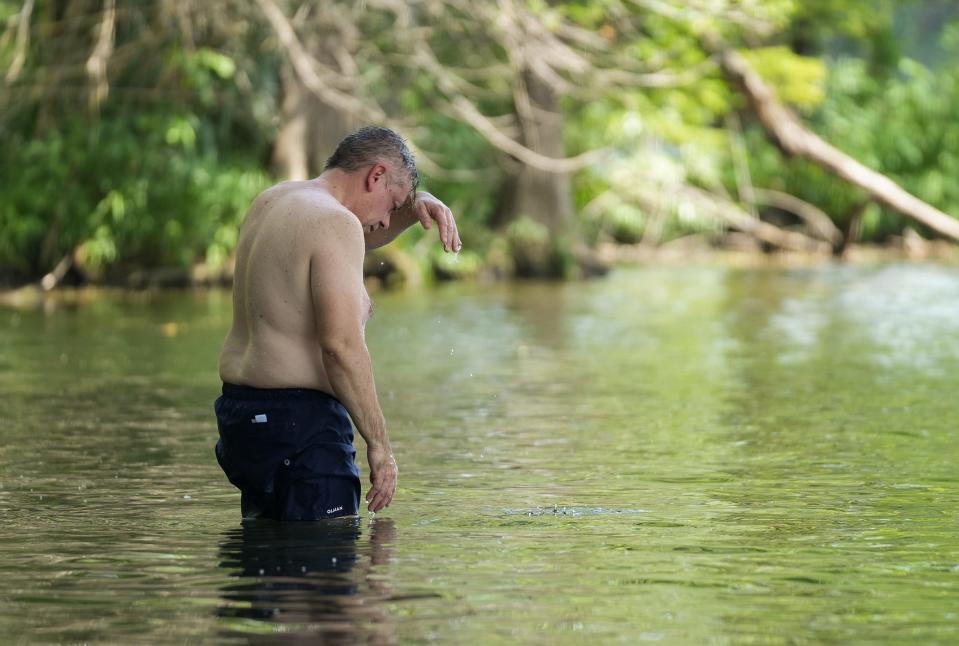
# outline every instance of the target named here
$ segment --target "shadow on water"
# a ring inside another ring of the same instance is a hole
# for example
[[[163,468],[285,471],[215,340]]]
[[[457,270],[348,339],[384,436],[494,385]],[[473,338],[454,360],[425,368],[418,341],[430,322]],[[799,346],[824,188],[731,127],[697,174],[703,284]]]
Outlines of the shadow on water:
[[[395,623],[383,605],[391,599],[390,583],[380,568],[390,562],[396,530],[392,520],[387,518],[372,521],[367,529],[369,539],[364,541],[362,521],[358,518],[310,523],[245,522],[242,526],[225,532],[219,548],[220,567],[231,573],[228,583],[220,588],[221,602],[215,613],[224,621],[221,637],[257,644],[288,643],[294,635],[302,636],[312,643],[352,643],[358,640],[379,644],[396,644]]]

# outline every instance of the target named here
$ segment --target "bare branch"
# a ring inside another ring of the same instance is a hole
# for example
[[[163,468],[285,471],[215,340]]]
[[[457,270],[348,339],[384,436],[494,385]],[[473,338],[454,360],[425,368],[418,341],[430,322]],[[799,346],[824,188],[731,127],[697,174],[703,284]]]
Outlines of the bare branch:
[[[634,197],[646,208],[656,210],[675,206],[678,197],[691,204],[701,213],[716,219],[730,227],[751,235],[759,240],[776,247],[786,250],[828,252],[832,247],[827,243],[819,241],[797,232],[787,231],[768,223],[759,220],[751,216],[734,203],[717,195],[689,185],[656,185],[644,184],[631,187],[630,194]]]
[[[44,275],[40,282],[41,286],[44,291],[51,291],[61,282],[74,264],[74,259],[75,253],[71,252],[63,257],[50,272]]]
[[[731,227],[749,234],[764,242],[783,249],[798,251],[813,251],[826,252],[831,250],[831,245],[819,241],[797,232],[785,230],[752,217],[733,203],[723,200],[717,196],[695,187],[686,186],[678,189],[679,194],[687,199],[703,212],[714,216],[725,222]]]
[[[348,113],[359,114],[372,121],[379,122],[385,121],[386,117],[382,110],[336,88],[334,84],[343,85],[351,82],[318,61],[307,52],[294,31],[292,26],[283,13],[272,0],[256,0],[257,4],[269,22],[294,71],[304,86],[329,105]],[[325,75],[321,77],[317,70],[322,70]]]
[[[565,38],[582,46],[595,50],[604,51],[609,48],[609,42],[601,36],[590,30],[588,30],[564,20],[559,22],[555,28],[556,33]]]
[[[5,76],[5,80],[8,85],[14,83],[17,79],[25,63],[30,37],[30,20],[34,4],[34,0],[26,0],[19,14],[17,31],[15,55]]]
[[[691,84],[702,79],[704,75],[716,69],[716,63],[712,59],[708,59],[697,65],[678,72],[670,72],[662,71],[639,73],[620,68],[613,69],[597,68],[590,74],[601,83],[637,88],[641,87],[650,88],[677,87]]]
[[[593,163],[607,152],[603,149],[591,151],[571,158],[556,159],[540,154],[524,146],[502,132],[468,100],[456,91],[456,83],[451,80],[451,74],[441,65],[425,42],[420,42],[415,46],[414,59],[423,69],[433,75],[442,91],[446,94],[448,104],[455,114],[468,123],[481,134],[495,147],[517,158],[525,164],[546,172],[559,173],[567,173],[579,170]]]
[[[834,245],[839,245],[843,239],[843,234],[828,215],[816,206],[790,194],[778,191],[753,187],[754,197],[757,203],[773,207],[796,215],[805,223],[810,232]]]
[[[109,59],[113,51],[114,44],[116,12],[115,0],[105,0],[105,5],[98,31],[96,43],[86,63],[86,71],[94,85],[91,100],[92,107],[96,108],[106,97],[109,91],[109,85],[107,77],[107,68]]]
[[[528,10],[524,10],[512,0],[499,0],[500,11],[495,11],[491,5],[479,5],[487,20],[502,35],[505,47],[510,56],[523,63],[522,67],[530,66],[549,67],[552,73],[540,73],[541,78],[548,81],[560,71],[581,75],[589,72],[593,65],[580,53],[558,38],[546,28],[541,18]]]
[[[447,168],[437,162],[421,148],[417,147],[411,141],[410,146],[415,155],[417,166],[428,178],[457,182],[493,181],[499,174],[500,170],[494,167],[479,169],[467,169]]]
[[[773,25],[772,21],[765,19],[756,12],[752,13],[739,9],[734,2],[710,0],[686,0],[673,4],[660,0],[628,0],[635,6],[677,21],[689,24],[695,29],[703,29],[709,19],[719,20],[741,26],[754,33],[761,34],[768,32]]]

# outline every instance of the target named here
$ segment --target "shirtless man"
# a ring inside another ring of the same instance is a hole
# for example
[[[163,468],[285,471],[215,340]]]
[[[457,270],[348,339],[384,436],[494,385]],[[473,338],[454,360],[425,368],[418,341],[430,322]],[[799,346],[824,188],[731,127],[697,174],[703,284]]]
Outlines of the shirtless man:
[[[397,472],[385,421],[375,390],[372,365],[364,337],[364,327],[373,310],[363,282],[364,251],[387,244],[417,220],[428,230],[435,220],[444,251],[459,251],[461,243],[451,211],[428,192],[416,192],[417,176],[414,160],[404,141],[390,129],[367,126],[342,140],[322,174],[313,180],[285,182],[263,191],[251,205],[242,227],[237,251],[233,297],[233,323],[220,355],[219,373],[224,385],[215,407],[220,437],[216,447],[217,459],[230,481],[241,490],[241,508],[244,518],[266,517],[280,520],[312,520],[358,513],[360,488],[350,419],[366,441],[371,487],[366,497],[370,512],[388,507],[395,493]]]

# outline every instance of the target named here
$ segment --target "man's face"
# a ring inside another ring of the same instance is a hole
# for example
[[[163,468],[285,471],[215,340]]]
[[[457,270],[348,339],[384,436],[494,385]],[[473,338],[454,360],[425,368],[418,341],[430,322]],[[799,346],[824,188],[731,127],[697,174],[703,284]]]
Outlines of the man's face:
[[[411,181],[408,174],[387,169],[383,174],[376,178],[371,191],[368,216],[363,219],[364,231],[371,233],[382,228],[388,228],[392,215],[402,208],[411,195]]]

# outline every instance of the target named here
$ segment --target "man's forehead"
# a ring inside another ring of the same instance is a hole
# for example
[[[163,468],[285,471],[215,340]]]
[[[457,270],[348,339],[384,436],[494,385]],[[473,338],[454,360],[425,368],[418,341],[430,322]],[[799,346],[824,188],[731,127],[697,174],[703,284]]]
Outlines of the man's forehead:
[[[403,190],[403,195],[408,198],[413,196],[417,182],[417,175],[416,171],[405,166],[401,161],[396,159],[384,158],[376,162],[386,167],[390,185],[398,187],[399,190]]]
[[[404,191],[404,195],[412,196],[415,186],[413,174],[408,171],[406,171],[401,174],[401,179],[397,183]]]

